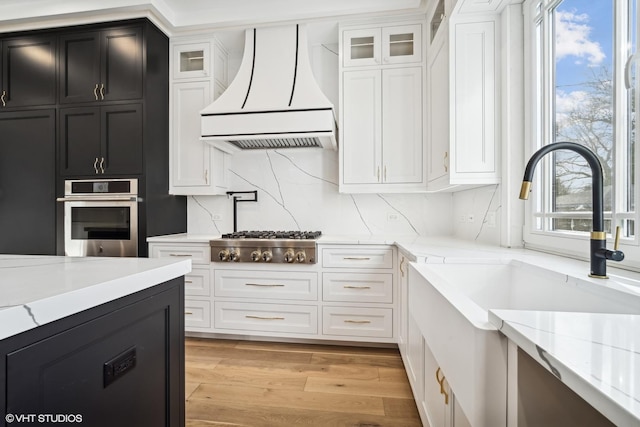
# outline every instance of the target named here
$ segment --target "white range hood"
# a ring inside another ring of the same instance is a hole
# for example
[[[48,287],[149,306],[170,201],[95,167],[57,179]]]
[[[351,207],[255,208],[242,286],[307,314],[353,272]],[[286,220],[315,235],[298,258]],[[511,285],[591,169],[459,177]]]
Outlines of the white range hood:
[[[322,92],[313,76],[309,61],[306,28],[303,24],[283,27],[268,27],[247,30],[243,59],[236,77],[224,93],[210,105],[201,111],[201,136],[204,141],[224,150],[284,148],[299,147],[317,147],[335,150],[337,130],[333,105]]]

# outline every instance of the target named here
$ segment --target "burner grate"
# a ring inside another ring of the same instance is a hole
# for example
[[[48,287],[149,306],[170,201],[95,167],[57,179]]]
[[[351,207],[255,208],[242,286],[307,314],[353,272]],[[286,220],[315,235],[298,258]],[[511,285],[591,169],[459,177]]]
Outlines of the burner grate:
[[[240,231],[232,233],[222,234],[221,238],[226,239],[285,239],[308,240],[318,239],[321,235],[321,231]]]

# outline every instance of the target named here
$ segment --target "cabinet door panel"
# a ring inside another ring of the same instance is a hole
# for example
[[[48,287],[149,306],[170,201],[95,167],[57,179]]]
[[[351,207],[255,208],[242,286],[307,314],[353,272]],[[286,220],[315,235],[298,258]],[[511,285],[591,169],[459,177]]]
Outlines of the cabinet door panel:
[[[448,72],[449,68],[448,41],[443,37],[443,42],[438,45],[432,46],[433,56],[429,59],[427,100],[428,104],[428,119],[427,128],[429,133],[428,146],[430,150],[429,157],[428,179],[432,181],[448,174],[449,164],[449,80]],[[441,30],[446,31],[446,27]]]
[[[142,29],[137,27],[110,30],[103,32],[101,46],[102,56],[100,85],[104,85],[104,100],[117,100],[136,99],[142,97]],[[164,88],[156,88],[160,91]]]
[[[2,46],[2,89],[5,93],[3,98],[6,107],[18,107],[22,106],[54,104],[56,95],[55,69],[56,39],[50,35],[43,37],[28,37],[20,39],[4,40]]]
[[[59,127],[59,171],[62,176],[96,175],[100,159],[100,107],[83,107],[81,108],[69,108],[60,110]]]
[[[345,184],[376,183],[380,181],[380,158],[382,138],[381,131],[381,116],[382,112],[381,99],[381,73],[378,69],[369,71],[345,72],[343,76],[343,161],[342,166],[343,180]]]
[[[422,165],[423,161],[422,110],[422,68],[418,67],[384,70],[382,74],[382,96],[384,101],[382,109],[383,123],[382,127],[383,137],[383,183],[419,183],[423,181]]]
[[[34,254],[55,255],[55,110],[39,110],[26,112],[4,113],[0,114],[0,233],[0,253],[11,254]]]
[[[200,118],[199,111],[210,103],[210,82],[194,82],[192,83],[181,83],[173,85],[172,102],[173,107],[172,136],[172,156],[172,181],[174,186],[208,186],[210,177],[209,166],[209,146],[200,140]]]
[[[99,96],[100,66],[99,32],[86,33],[60,36],[60,54],[59,58],[60,68],[59,84],[60,88],[60,103],[67,103],[97,101]]]
[[[107,175],[142,174],[143,153],[142,132],[142,104],[129,104],[106,107],[102,107],[101,112],[102,156],[104,160],[104,168]]]

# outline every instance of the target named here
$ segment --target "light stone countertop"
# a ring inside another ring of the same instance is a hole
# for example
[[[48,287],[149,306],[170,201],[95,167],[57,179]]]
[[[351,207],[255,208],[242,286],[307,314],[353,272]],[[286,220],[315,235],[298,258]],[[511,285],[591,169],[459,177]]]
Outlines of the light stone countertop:
[[[4,339],[40,326],[148,288],[191,272],[191,261],[187,259],[176,260],[172,259],[124,258],[40,256],[12,255],[0,255],[0,340]]]

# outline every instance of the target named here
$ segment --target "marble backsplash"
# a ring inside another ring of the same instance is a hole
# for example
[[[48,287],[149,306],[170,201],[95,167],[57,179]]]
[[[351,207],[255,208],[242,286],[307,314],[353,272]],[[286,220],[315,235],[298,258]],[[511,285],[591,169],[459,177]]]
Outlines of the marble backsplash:
[[[359,235],[388,234],[424,236],[445,236],[453,234],[453,197],[451,193],[415,194],[339,194],[338,189],[338,152],[316,149],[285,149],[262,151],[236,153],[228,171],[230,179],[229,191],[258,191],[258,202],[238,203],[238,230],[321,230],[324,234]],[[233,231],[233,200],[225,196],[188,196],[188,232],[196,234],[218,234]]]

